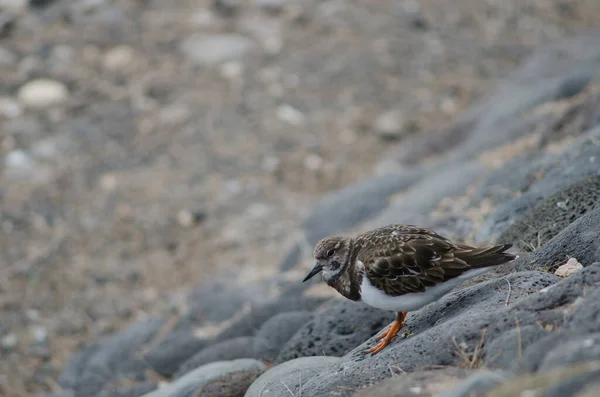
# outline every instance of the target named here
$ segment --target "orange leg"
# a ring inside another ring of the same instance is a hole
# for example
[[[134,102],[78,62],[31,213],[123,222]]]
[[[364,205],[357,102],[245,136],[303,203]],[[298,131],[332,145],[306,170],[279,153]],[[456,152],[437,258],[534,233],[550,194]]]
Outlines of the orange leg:
[[[376,338],[381,341],[373,347],[364,351],[365,354],[371,353],[376,354],[383,350],[386,346],[390,344],[392,340],[398,332],[404,325],[404,320],[408,312],[402,312],[397,314],[396,320],[390,325],[389,329],[385,331],[380,335]]]

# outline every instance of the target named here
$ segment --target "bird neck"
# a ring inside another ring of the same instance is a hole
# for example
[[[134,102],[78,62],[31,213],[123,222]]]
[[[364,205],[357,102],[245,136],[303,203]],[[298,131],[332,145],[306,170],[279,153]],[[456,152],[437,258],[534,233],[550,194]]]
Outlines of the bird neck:
[[[351,262],[343,271],[340,276],[328,282],[329,285],[337,290],[342,295],[348,299],[355,301],[360,301],[361,299],[360,287],[362,280],[362,269],[359,269],[355,262]]]

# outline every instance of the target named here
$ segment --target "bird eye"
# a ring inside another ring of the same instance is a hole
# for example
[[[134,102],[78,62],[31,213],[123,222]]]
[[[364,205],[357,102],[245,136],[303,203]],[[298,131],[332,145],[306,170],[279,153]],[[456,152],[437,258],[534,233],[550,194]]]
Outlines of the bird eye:
[[[335,251],[334,249],[331,249],[327,251],[327,256],[330,257],[334,255]]]

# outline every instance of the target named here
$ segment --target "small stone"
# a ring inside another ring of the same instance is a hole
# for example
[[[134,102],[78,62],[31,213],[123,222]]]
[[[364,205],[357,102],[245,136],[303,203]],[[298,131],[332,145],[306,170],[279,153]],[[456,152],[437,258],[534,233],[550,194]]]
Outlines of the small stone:
[[[264,171],[269,172],[274,172],[278,170],[280,165],[280,161],[278,157],[274,156],[268,156],[263,159],[261,166]]]
[[[265,39],[262,44],[263,46],[264,51],[269,55],[276,55],[280,53],[283,47],[283,41],[280,37],[276,36],[272,36]]]
[[[9,66],[15,63],[17,59],[15,55],[9,50],[4,47],[0,47],[0,65],[5,66]]]
[[[23,113],[23,107],[16,101],[11,98],[5,97],[0,99],[0,111],[3,117],[7,119],[14,119],[20,117]]]
[[[304,167],[309,170],[314,171],[315,171],[319,170],[322,166],[323,165],[323,161],[322,157],[318,155],[313,153],[314,154],[309,154],[304,160]]]
[[[27,309],[25,312],[26,317],[31,321],[34,322],[39,320],[40,318],[40,314],[39,310],[33,309]]]
[[[577,261],[578,260],[574,258],[570,258],[565,264],[558,267],[554,274],[557,276],[564,278],[569,276],[573,274],[582,269],[583,269],[583,265]]]
[[[292,125],[297,126],[304,124],[306,119],[303,113],[289,105],[280,105],[277,109],[277,116],[280,120]]]
[[[110,174],[105,174],[101,176],[100,181],[100,185],[104,191],[114,191],[116,188],[118,183],[115,175],[108,173]]]
[[[357,139],[357,135],[353,130],[349,129],[343,129],[339,134],[339,140],[343,143],[349,145],[355,143]]]
[[[178,212],[177,216],[177,220],[180,226],[185,227],[191,227],[193,224],[193,215],[190,210],[184,209]]]
[[[0,0],[0,9],[19,13],[17,12],[25,11],[28,5],[28,0]]]
[[[178,224],[183,227],[187,228],[192,226],[201,222],[205,219],[206,215],[203,211],[192,211],[188,209],[183,209],[178,212],[177,217]]]
[[[31,334],[34,341],[38,344],[42,344],[46,343],[48,335],[48,333],[45,327],[40,326],[36,326],[31,329]]]
[[[32,108],[44,108],[63,103],[68,98],[69,92],[65,85],[57,81],[49,79],[36,79],[28,82],[20,88],[17,95],[20,102],[26,106]]]
[[[255,5],[268,11],[275,12],[280,12],[285,6],[288,1],[289,0],[254,0]]]
[[[242,63],[237,61],[230,61],[223,64],[220,69],[220,74],[225,78],[232,80],[241,76],[244,68]]]
[[[130,46],[124,45],[119,45],[109,50],[104,54],[103,63],[104,68],[108,70],[113,72],[125,69],[127,67],[134,61],[135,57],[134,50]]]
[[[179,48],[182,53],[190,60],[198,65],[209,66],[241,58],[251,51],[255,44],[251,40],[244,36],[236,34],[209,35],[201,34],[193,34],[182,41]]]
[[[404,130],[405,122],[404,115],[399,111],[395,110],[391,110],[383,113],[378,116],[375,121],[374,126],[376,131],[381,138],[388,140],[393,140],[401,138],[405,133],[405,128]]]
[[[14,333],[10,333],[6,335],[0,340],[0,347],[4,350],[9,351],[14,349],[18,344],[18,338],[16,334]]]
[[[6,155],[5,162],[5,166],[7,170],[22,171],[29,171],[35,168],[36,164],[34,160],[23,150],[13,150]]]
[[[251,218],[258,219],[266,217],[270,212],[270,210],[269,206],[263,203],[253,203],[247,208],[246,212]]]

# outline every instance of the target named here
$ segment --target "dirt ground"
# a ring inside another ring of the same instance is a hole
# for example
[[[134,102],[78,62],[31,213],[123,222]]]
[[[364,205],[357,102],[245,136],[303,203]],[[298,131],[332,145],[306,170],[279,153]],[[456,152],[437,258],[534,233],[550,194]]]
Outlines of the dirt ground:
[[[168,2],[147,0],[33,1],[0,1],[0,154],[1,160],[0,199],[0,394],[12,397],[60,390],[56,379],[65,360],[82,345],[142,317],[173,310],[187,290],[224,268],[238,268],[251,278],[273,272],[297,230],[297,222],[322,195],[372,174],[390,146],[409,134],[433,134],[493,88],[524,57],[540,45],[597,27],[600,4],[596,0],[408,1],[181,0]],[[28,96],[23,87],[40,77],[54,82],[52,99],[39,90]],[[211,38],[235,35],[236,43],[220,41],[221,47],[195,47],[199,33]],[[225,61],[213,61],[222,52],[229,54]]]

